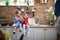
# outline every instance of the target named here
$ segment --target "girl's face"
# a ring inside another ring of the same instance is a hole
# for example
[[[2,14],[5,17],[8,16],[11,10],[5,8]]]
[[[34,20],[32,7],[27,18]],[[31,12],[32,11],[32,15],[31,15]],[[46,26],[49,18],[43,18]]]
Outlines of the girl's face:
[[[17,16],[20,16],[21,14],[21,12],[18,12]]]
[[[26,13],[25,16],[28,16]]]
[[[22,14],[18,13],[17,16],[20,16]]]

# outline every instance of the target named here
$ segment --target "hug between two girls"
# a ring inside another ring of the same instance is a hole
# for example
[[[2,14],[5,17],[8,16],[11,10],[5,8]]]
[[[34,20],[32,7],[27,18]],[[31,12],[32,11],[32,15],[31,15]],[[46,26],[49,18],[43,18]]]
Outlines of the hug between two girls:
[[[28,19],[29,17],[27,13],[25,12],[23,16],[22,17],[21,11],[17,11],[16,9],[15,13],[14,22],[13,27],[14,25],[14,29],[13,34],[17,33],[16,32],[16,29],[19,25],[20,30],[18,31],[22,32],[23,31],[24,36],[26,32],[27,33],[29,37],[29,24]]]

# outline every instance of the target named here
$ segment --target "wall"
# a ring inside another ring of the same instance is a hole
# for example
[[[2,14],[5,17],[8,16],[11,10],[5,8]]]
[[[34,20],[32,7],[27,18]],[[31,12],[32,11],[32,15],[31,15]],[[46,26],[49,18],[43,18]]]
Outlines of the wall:
[[[39,22],[45,24],[49,24],[49,20],[47,20],[48,13],[44,10],[51,6],[54,6],[53,0],[48,0],[48,3],[44,4],[40,3],[40,1],[39,0],[35,0],[34,3],[35,4],[33,8],[32,6],[33,9],[35,6],[36,9],[35,16],[39,17]],[[4,6],[0,6],[0,10],[2,10],[2,14],[7,16],[10,15],[10,18],[13,19],[15,8],[16,10],[16,6],[12,6],[8,7]],[[8,9],[8,13],[7,11]],[[31,14],[32,16],[32,13]],[[6,15],[7,14],[9,15]]]
[[[0,6],[0,15],[4,15],[5,17],[6,18],[12,20],[13,18],[16,7],[12,6],[6,7],[8,6]]]
[[[47,16],[48,14],[45,9],[47,9],[47,8],[52,6],[53,8],[54,4],[54,0],[48,0],[48,3],[44,4],[40,3],[40,1],[39,0],[35,0],[35,5],[36,11],[35,16],[38,16],[42,23],[47,24],[50,22],[47,20]]]

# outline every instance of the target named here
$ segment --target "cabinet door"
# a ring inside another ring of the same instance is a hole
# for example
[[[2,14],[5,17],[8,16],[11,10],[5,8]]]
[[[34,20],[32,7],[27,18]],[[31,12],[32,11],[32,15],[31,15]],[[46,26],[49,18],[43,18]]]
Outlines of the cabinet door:
[[[46,35],[46,40],[56,40],[57,36],[56,31],[54,28],[47,28]]]
[[[1,29],[3,33],[7,33],[5,32],[10,31],[10,28],[0,28],[0,31]]]
[[[34,28],[34,40],[45,40],[45,34],[43,33],[45,33],[43,29],[41,28]]]
[[[33,28],[30,28],[29,33],[29,38],[26,34],[24,37],[24,40],[35,40],[33,39],[34,37],[33,33],[34,35]]]
[[[12,40],[17,40],[17,34],[13,35],[13,28],[0,28],[1,29],[3,33],[9,32],[11,39]],[[20,36],[20,35],[19,34],[19,36]]]
[[[10,31],[11,40],[18,40],[19,39],[20,33],[18,32],[19,30],[16,30],[16,34],[13,34],[13,30],[14,30],[14,28],[10,28],[9,32]],[[18,39],[17,36],[18,36]],[[18,34],[17,34],[18,33]],[[19,36],[18,35],[19,35]]]

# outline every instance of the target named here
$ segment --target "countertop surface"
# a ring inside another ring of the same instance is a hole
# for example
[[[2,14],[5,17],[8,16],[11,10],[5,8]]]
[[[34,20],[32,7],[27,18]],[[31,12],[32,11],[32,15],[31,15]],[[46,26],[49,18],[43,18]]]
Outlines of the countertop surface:
[[[54,25],[48,26],[50,25],[46,26],[36,26],[30,25],[30,28],[54,28]],[[14,28],[14,26],[0,26],[0,28]]]

